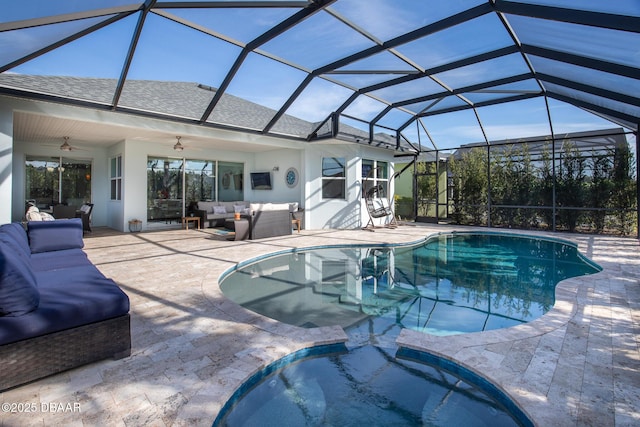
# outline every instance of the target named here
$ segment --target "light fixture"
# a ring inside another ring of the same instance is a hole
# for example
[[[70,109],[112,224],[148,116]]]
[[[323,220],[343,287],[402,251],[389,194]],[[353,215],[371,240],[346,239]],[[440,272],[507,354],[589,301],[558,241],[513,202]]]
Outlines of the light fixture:
[[[68,143],[69,137],[65,135],[63,144],[60,146],[60,150],[67,152],[73,151],[72,150],[72,146]]]
[[[177,142],[173,147],[174,150],[179,151],[183,151],[184,147],[181,143],[180,140],[181,140],[181,136],[176,136],[177,140]]]

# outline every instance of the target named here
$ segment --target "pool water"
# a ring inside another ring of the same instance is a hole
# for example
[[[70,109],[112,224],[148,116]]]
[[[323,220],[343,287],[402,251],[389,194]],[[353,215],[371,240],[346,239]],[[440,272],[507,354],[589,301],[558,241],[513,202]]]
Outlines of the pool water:
[[[496,233],[455,233],[438,235],[416,245],[369,247],[359,246],[313,249],[278,255],[240,266],[221,281],[221,288],[226,296],[248,309],[283,322],[303,327],[338,325],[343,327],[349,338],[343,350],[315,357],[306,357],[265,372],[239,392],[215,421],[213,425],[240,426],[332,426],[367,425],[430,426],[459,425],[492,426],[530,425],[530,421],[504,394],[473,373],[432,356],[418,357],[418,361],[400,356],[395,341],[401,329],[408,328],[438,335],[448,335],[510,327],[540,317],[554,305],[555,285],[563,279],[598,272],[600,268],[584,258],[573,245],[559,241]]]
[[[265,377],[253,388],[221,419],[213,425],[256,427],[275,426],[279,427],[320,426],[480,426],[493,427],[522,425],[502,404],[479,388],[441,368],[411,360],[397,359],[392,352],[375,346],[363,346],[342,353],[304,359],[293,363]]]
[[[348,329],[370,317],[385,317],[399,326],[438,335],[458,334],[504,328],[531,321],[543,315],[554,305],[555,285],[563,279],[598,272],[598,267],[579,254],[575,246],[555,240],[535,239],[511,234],[489,233],[457,233],[439,235],[420,244],[410,246],[366,247],[343,247],[316,249],[278,255],[241,267],[223,279],[220,286],[227,297],[248,309],[285,323],[303,327],[338,325]]]

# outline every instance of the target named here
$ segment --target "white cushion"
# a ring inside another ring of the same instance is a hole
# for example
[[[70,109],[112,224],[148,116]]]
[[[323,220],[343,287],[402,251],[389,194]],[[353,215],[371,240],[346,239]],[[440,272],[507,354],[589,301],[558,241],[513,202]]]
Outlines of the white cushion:
[[[290,204],[288,203],[270,203],[269,211],[270,210],[285,210],[290,211]]]
[[[250,208],[251,212],[261,211],[265,211],[284,210],[291,211],[290,203],[273,203],[270,202],[266,203],[251,203]]]
[[[55,221],[55,218],[50,214],[46,212],[40,212],[41,217],[42,221]]]
[[[26,217],[27,221],[42,221],[42,217],[40,213],[38,208],[34,206],[29,207],[29,208],[26,213]]]
[[[213,209],[213,213],[216,214],[226,214],[226,208],[223,206],[214,206]]]
[[[234,205],[234,213],[244,213],[245,209],[246,209],[245,205]]]

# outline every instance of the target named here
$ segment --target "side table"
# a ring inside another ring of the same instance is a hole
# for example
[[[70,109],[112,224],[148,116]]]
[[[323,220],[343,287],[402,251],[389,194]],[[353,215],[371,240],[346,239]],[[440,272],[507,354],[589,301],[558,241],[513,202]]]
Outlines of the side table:
[[[197,227],[197,229],[201,229],[200,221],[200,217],[198,216],[189,216],[185,217],[182,217],[182,225],[187,231],[189,228],[189,222],[195,222],[194,227]]]
[[[239,219],[229,219],[225,220],[225,228],[231,229],[235,232],[233,236],[230,236],[228,240],[233,240],[237,241],[249,239],[250,233],[250,223],[249,219],[245,218]]]

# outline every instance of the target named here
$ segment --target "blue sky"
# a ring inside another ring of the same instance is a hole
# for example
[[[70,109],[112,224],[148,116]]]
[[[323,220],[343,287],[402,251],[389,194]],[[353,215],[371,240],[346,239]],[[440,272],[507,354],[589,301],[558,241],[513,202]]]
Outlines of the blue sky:
[[[333,6],[334,10],[368,31],[372,39],[362,36],[326,12],[314,15],[292,30],[262,45],[258,54],[253,53],[248,56],[228,89],[228,93],[278,110],[309,72],[344,56],[375,46],[375,40],[382,41],[395,37],[402,31],[418,28],[449,15],[484,2],[484,0],[459,0],[447,2],[423,2],[376,0],[340,0]],[[214,10],[174,9],[161,12],[195,23],[209,33],[199,32],[156,14],[149,14],[127,77],[131,79],[190,81],[216,87],[220,85],[244,44],[293,13],[296,9],[274,8],[256,10],[227,8]],[[513,41],[492,13],[469,22],[399,46],[395,54],[384,52],[349,65],[344,70],[416,70],[398,57],[407,57],[418,67],[425,69],[510,45]],[[136,14],[8,71],[27,74],[119,78],[137,20]],[[478,116],[491,140],[544,135],[550,132],[543,98],[478,109]],[[352,89],[316,77],[286,113],[313,122],[323,120],[352,94]],[[100,20],[93,18],[89,20],[0,33],[0,60],[15,59],[52,41]],[[519,53],[435,75],[439,81],[452,89],[529,71]],[[8,0],[0,0],[2,22],[111,6],[129,5],[131,0],[77,0],[61,2],[34,0],[25,3]],[[440,148],[484,140],[472,110],[460,113],[440,115],[423,120]],[[550,104],[555,133],[559,133],[616,127],[609,122],[571,106],[551,100]],[[428,79],[420,79],[407,84],[390,87],[372,94],[389,102],[442,91],[442,86]],[[344,113],[367,120],[373,118],[385,107],[384,103],[361,95]],[[355,87],[367,86],[378,80],[397,76],[383,74],[327,76]],[[381,125],[397,127],[410,118],[408,113],[397,111],[383,118]],[[559,41],[560,45],[602,50],[602,46],[589,47],[589,43],[568,38]],[[546,42],[549,25],[535,22],[540,28],[542,42]],[[438,104],[439,108],[462,101],[451,97]],[[411,138],[417,138],[414,125],[404,132]],[[522,18],[515,18],[516,26],[528,25]],[[414,112],[422,109],[422,104],[406,107]],[[593,2],[586,2],[587,8],[603,7]],[[562,24],[551,28],[564,35]],[[622,8],[633,6],[624,0]],[[581,28],[574,34],[584,35]],[[621,55],[618,51],[606,55]],[[542,4],[554,2],[538,0]]]

